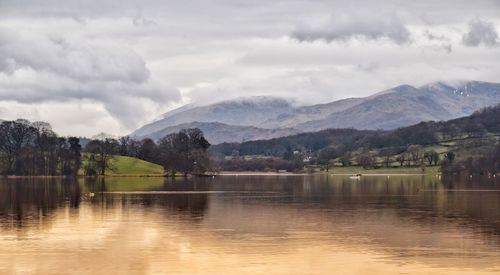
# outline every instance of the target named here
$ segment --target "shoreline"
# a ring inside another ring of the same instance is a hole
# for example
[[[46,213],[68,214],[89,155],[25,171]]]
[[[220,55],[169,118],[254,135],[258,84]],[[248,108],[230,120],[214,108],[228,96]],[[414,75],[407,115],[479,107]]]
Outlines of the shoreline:
[[[270,172],[256,172],[250,171],[234,172],[224,171],[216,176],[311,176],[320,175],[343,176],[351,176],[354,174],[346,173],[330,173],[326,172],[304,173],[298,173],[288,172],[284,173]],[[362,177],[369,176],[438,176],[441,174],[417,173],[371,173],[365,174],[361,173]]]

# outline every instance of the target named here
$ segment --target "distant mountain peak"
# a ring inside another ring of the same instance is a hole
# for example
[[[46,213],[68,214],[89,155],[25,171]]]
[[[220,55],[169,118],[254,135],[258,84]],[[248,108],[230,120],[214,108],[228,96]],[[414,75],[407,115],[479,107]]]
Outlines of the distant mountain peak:
[[[419,87],[419,89],[424,90],[441,90],[441,91],[453,89],[454,87],[444,82],[439,81],[437,82],[433,82]]]
[[[413,92],[419,89],[407,84],[403,84],[392,88],[376,93],[366,98],[374,98],[383,95],[395,93],[400,93]]]

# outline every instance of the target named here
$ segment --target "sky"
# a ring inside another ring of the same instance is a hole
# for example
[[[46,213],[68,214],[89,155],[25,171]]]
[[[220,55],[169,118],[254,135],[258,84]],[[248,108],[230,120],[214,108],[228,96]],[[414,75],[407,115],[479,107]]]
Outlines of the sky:
[[[205,104],[232,98],[264,95],[288,98],[301,105],[323,103],[349,97],[365,96],[402,84],[418,86],[437,81],[453,82],[472,80],[500,82],[500,0],[422,0],[418,1],[390,0],[386,1],[364,0],[295,0],[283,1],[253,0],[186,0],[180,1],[158,0],[60,0],[0,0],[0,120],[23,118],[50,122],[56,132],[62,135],[92,136],[101,132],[117,135],[125,135],[165,112],[188,103]]]

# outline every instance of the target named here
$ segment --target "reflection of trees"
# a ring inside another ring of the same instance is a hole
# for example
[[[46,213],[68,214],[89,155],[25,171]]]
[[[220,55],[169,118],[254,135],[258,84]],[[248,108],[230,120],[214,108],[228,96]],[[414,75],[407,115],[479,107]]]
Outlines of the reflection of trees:
[[[158,207],[167,211],[185,213],[196,216],[202,215],[207,208],[208,194],[204,193],[189,194],[187,193],[162,193],[162,191],[209,191],[211,186],[203,180],[199,181],[183,178],[178,179],[164,178],[88,178],[83,181],[84,188],[90,192],[95,193],[95,197],[89,200],[93,205],[106,208],[112,208],[121,205],[125,207],[133,206],[137,206],[149,208]]]
[[[498,183],[477,181],[463,181],[442,182],[435,176],[388,177],[363,176],[360,181],[351,180],[346,177],[318,176],[298,177],[259,177],[245,178],[241,176],[237,178],[221,177],[214,185],[216,190],[240,188],[241,194],[217,194],[217,199],[211,199],[205,222],[211,228],[230,228],[241,234],[259,234],[278,237],[284,246],[298,237],[305,239],[313,245],[318,240],[322,241],[321,245],[327,244],[329,239],[355,247],[372,248],[378,252],[386,251],[389,256],[402,260],[418,260],[434,266],[446,265],[458,258],[456,265],[467,267],[473,266],[475,257],[482,256],[484,267],[497,262],[500,243],[500,226],[498,222],[500,211],[500,192],[467,192],[443,191],[447,188],[464,189],[472,189],[476,188],[500,190]],[[276,191],[277,197],[269,196],[265,192]]]
[[[351,180],[346,177],[336,177],[320,175],[303,177],[299,176],[282,177],[278,176],[248,177],[232,177],[175,179],[167,178],[112,178],[80,179],[77,183],[70,179],[65,180],[52,178],[39,179],[4,179],[0,181],[0,217],[2,226],[22,226],[28,222],[41,220],[45,222],[55,209],[68,206],[79,208],[82,198],[93,207],[105,208],[124,207],[143,207],[163,211],[167,214],[196,216],[205,215],[210,197],[220,204],[230,205],[234,203],[249,205],[259,205],[263,207],[312,208],[332,209],[338,212],[360,209],[377,209],[393,211],[401,219],[408,219],[411,212],[411,219],[422,225],[427,225],[451,220],[462,223],[468,227],[481,228],[485,232],[500,234],[500,225],[497,221],[500,216],[500,192],[459,192],[447,191],[443,189],[499,189],[499,185],[491,180],[449,179],[439,180],[435,177],[371,177],[367,176],[358,181]],[[203,193],[203,191],[228,191],[224,193]],[[163,193],[154,191],[179,191],[180,193]],[[200,191],[200,193],[182,193],[182,191]],[[94,192],[95,196],[89,197],[87,192]]]
[[[78,208],[80,204],[80,186],[70,179],[40,178],[23,178],[21,179],[6,179],[0,181],[0,218],[2,226],[22,226],[25,224],[33,222],[44,222],[49,221],[45,217],[50,216],[54,210],[60,207],[67,206],[74,208]]]
[[[8,227],[15,226],[22,227],[29,224],[50,223],[50,217],[57,209],[67,207],[78,208],[83,200],[94,207],[105,208],[113,208],[118,206],[131,207],[129,206],[150,208],[154,207],[166,210],[170,213],[183,213],[194,216],[202,215],[207,207],[208,193],[188,194],[157,194],[153,191],[191,191],[195,190],[202,191],[210,190],[211,186],[201,181],[169,179],[160,178],[144,179],[139,178],[121,179],[87,178],[78,180],[57,178],[21,178],[17,179],[0,179],[0,223],[2,227]],[[152,191],[136,194],[129,192],[144,191]],[[124,189],[125,193],[120,193],[120,189]],[[105,193],[110,191],[118,193]],[[95,193],[91,197],[90,193]]]
[[[358,182],[345,177],[318,176],[304,177],[243,177],[223,177],[217,180],[214,189],[219,190],[236,190],[259,193],[259,191],[276,192],[283,196],[258,199],[247,199],[243,196],[235,197],[235,200],[247,204],[274,205],[278,202],[291,207],[332,209],[337,210],[369,209],[391,210],[402,219],[408,219],[410,215],[412,220],[418,221],[422,225],[431,225],[437,222],[448,222],[452,220],[471,228],[481,228],[484,232],[491,230],[500,235],[500,223],[497,222],[500,216],[500,192],[478,192],[477,189],[500,190],[500,185],[498,180],[476,178],[472,180],[464,178],[446,179],[442,181],[433,176],[365,176]],[[234,196],[230,195],[217,195],[227,197]],[[447,191],[444,189],[456,189]]]

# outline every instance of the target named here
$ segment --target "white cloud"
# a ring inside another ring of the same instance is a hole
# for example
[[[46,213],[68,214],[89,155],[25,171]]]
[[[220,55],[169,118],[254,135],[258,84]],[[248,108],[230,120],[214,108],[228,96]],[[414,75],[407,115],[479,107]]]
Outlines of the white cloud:
[[[25,118],[34,121],[49,121],[53,127],[60,135],[77,136],[91,136],[98,133],[97,129],[102,129],[109,133],[122,133],[124,129],[119,126],[119,122],[111,116],[101,104],[84,100],[76,100],[71,102],[63,102],[51,101],[35,104],[25,103],[21,103],[14,101],[0,101],[0,115],[3,119],[10,120],[14,120],[18,118]]]

